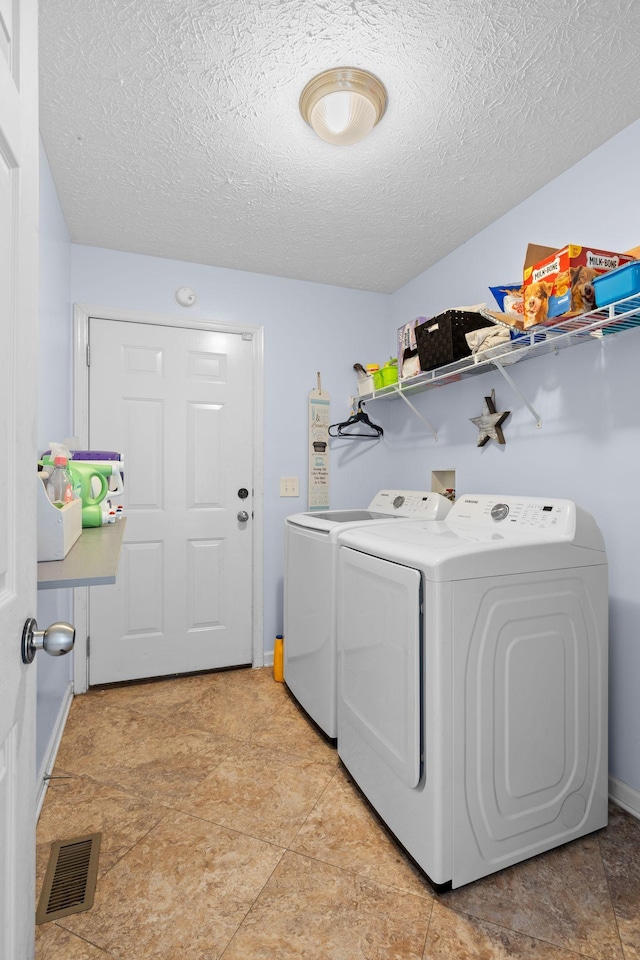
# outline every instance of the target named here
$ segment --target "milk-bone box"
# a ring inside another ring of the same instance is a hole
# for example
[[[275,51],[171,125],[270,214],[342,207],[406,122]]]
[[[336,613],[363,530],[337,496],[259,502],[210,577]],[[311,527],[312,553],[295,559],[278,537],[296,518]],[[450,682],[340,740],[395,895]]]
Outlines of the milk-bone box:
[[[529,244],[523,272],[524,328],[536,325],[547,325],[552,321],[562,316],[572,317],[595,309],[595,295],[592,282],[595,277],[634,260],[634,256],[570,244],[559,250]]]

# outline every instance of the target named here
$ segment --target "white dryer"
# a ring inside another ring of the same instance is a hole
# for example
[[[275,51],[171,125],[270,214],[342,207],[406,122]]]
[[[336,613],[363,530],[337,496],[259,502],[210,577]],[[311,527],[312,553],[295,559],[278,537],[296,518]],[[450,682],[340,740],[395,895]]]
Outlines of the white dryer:
[[[338,536],[338,752],[349,772],[388,827],[436,888],[460,886],[607,825],[607,561],[602,537],[593,517],[568,500],[478,495],[460,497],[443,523],[413,522],[348,530]]]
[[[446,516],[452,505],[445,497],[433,492],[398,490],[381,490],[373,499],[367,509],[349,509],[292,514],[285,522],[284,623],[284,679],[288,688],[302,707],[328,738],[336,739],[337,729],[336,644],[335,632],[336,556],[336,540],[339,531],[374,523],[413,519],[438,520]]]

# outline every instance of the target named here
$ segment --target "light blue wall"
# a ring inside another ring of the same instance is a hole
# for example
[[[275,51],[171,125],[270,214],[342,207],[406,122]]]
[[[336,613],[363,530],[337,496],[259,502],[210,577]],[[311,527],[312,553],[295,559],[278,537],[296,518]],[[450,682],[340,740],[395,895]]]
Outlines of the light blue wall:
[[[332,422],[343,419],[349,414],[348,399],[355,389],[354,362],[383,361],[387,355],[390,296],[96,248],[72,245],[72,300],[98,306],[126,308],[237,324],[251,324],[264,326],[264,567],[264,650],[272,651],[275,634],[282,633],[283,522],[289,513],[307,509],[308,433],[308,394],[316,385],[316,372],[321,371],[323,388],[330,393]],[[387,464],[374,444],[352,445],[331,455],[330,480],[331,507],[346,507],[367,504],[378,488],[386,484]],[[301,498],[279,498],[279,477],[299,476]],[[174,298],[175,290],[184,284],[194,290],[199,301],[193,308],[180,308]]]
[[[70,267],[71,243],[44,150],[41,145],[40,180],[39,309],[38,392],[38,448],[41,453],[51,440],[61,440],[71,433],[72,340],[71,336]],[[72,677],[72,655],[60,658],[53,658],[40,653],[34,662],[37,673],[37,728],[36,759],[38,772],[47,753],[63,701]],[[41,629],[56,620],[72,621],[72,592],[68,590],[38,591],[37,621]]]
[[[497,371],[411,397],[414,403],[439,431],[438,443],[429,440],[422,424],[398,402],[392,405],[394,428],[389,434],[391,480],[416,486],[429,480],[432,469],[457,469],[457,494],[478,492],[569,497],[594,514],[604,534],[610,566],[610,773],[640,791],[640,523],[638,488],[640,481],[640,329],[507,367],[510,375],[543,418],[540,431],[530,413]],[[417,315],[429,316],[447,308],[491,299],[487,287],[519,278],[527,241],[557,246],[578,243],[621,252],[640,243],[640,181],[636,175],[640,157],[640,121],[631,126],[392,296],[394,329]],[[494,387],[498,409],[512,411],[504,427],[506,445],[476,446],[477,430],[468,419],[480,414],[483,399]]]

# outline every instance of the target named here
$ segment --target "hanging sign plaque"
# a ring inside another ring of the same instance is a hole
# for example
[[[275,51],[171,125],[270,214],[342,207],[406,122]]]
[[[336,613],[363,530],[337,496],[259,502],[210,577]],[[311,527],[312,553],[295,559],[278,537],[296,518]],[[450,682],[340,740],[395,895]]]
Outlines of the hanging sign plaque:
[[[308,507],[310,511],[327,509],[329,505],[329,454],[328,431],[330,416],[330,399],[328,393],[321,386],[320,373],[317,373],[317,388],[311,391],[309,395],[309,470],[308,493]]]

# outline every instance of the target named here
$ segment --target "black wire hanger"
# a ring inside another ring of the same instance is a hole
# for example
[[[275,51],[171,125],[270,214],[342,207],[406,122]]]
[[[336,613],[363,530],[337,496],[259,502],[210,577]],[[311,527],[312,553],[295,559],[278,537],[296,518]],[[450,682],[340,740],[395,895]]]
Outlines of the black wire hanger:
[[[367,415],[362,409],[362,405],[359,401],[357,412],[344,421],[330,425],[328,429],[328,433],[330,437],[337,437],[357,439],[378,439],[384,432],[382,427],[372,422]]]

